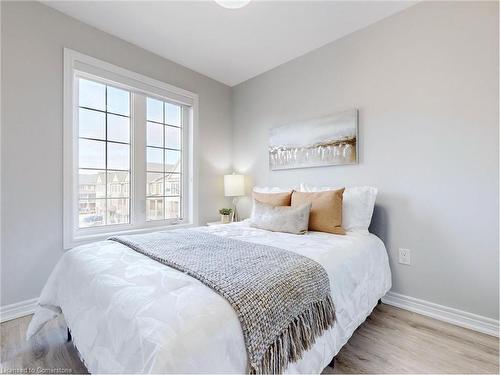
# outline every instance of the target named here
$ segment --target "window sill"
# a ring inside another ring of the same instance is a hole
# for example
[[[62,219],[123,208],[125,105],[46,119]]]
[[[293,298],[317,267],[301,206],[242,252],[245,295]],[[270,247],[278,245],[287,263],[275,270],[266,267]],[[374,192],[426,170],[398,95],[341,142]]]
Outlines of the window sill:
[[[74,237],[72,241],[64,246],[64,250],[69,250],[75,247],[82,245],[104,240],[112,236],[121,235],[141,234],[154,232],[159,231],[171,230],[178,229],[184,229],[191,228],[197,226],[193,223],[182,223],[180,224],[174,224],[154,226],[132,229],[127,229],[95,234],[83,235],[78,236]]]

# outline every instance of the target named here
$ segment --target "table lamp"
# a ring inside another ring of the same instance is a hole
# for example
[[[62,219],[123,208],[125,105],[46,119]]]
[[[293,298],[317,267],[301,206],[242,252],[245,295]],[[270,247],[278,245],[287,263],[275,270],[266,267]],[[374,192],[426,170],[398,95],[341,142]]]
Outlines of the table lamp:
[[[233,204],[234,208],[233,215],[233,221],[239,221],[237,210],[237,197],[244,196],[245,191],[244,187],[244,175],[240,175],[234,173],[230,175],[224,175],[224,191],[226,197],[233,197]]]

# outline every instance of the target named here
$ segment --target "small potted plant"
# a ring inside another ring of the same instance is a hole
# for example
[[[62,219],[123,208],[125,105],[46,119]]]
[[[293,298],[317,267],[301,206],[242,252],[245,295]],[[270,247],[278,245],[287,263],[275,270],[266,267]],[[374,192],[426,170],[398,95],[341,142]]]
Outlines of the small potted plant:
[[[231,217],[233,210],[230,208],[223,208],[219,210],[219,212],[221,216],[221,223],[225,224],[231,222]]]

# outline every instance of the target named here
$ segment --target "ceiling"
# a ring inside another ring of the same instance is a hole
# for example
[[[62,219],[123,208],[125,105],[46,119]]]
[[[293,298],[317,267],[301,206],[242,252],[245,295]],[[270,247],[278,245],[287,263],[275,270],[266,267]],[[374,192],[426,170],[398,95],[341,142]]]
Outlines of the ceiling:
[[[228,85],[233,86],[355,31],[415,4],[415,1],[262,1],[254,0],[247,6],[237,10],[223,8],[211,0],[201,1],[44,1],[45,4],[81,21]]]

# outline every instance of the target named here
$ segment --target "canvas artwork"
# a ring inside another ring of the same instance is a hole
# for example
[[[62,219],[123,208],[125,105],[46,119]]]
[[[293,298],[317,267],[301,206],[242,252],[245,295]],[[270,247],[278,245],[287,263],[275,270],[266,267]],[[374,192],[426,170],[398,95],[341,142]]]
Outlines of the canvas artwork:
[[[358,113],[357,108],[332,114],[328,116],[288,124],[273,128],[270,130],[269,161],[271,170],[337,165],[357,164]]]

